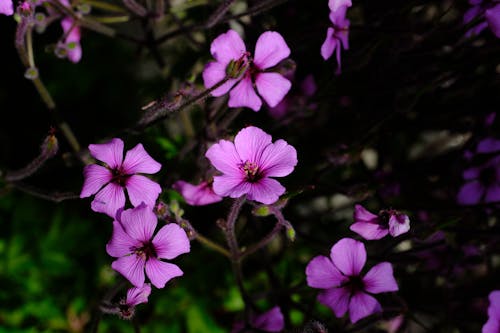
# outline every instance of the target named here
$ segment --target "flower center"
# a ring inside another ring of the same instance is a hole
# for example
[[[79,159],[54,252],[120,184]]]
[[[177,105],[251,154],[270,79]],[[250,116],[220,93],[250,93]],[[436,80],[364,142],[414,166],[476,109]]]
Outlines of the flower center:
[[[127,184],[128,179],[132,176],[130,175],[125,173],[123,169],[120,167],[121,168],[113,169],[111,170],[112,174],[112,177],[111,182],[119,185],[123,187],[125,187]]]
[[[494,167],[490,166],[482,170],[481,171],[479,175],[479,180],[481,184],[485,185],[489,185],[496,181],[496,170]]]
[[[244,172],[246,181],[252,183],[258,182],[259,180],[263,178],[263,175],[259,168],[259,167],[256,163],[248,161],[239,165],[240,169]]]
[[[145,260],[149,259],[150,258],[156,258],[157,256],[156,250],[152,242],[148,241],[147,243],[143,243],[143,246],[139,248],[134,248],[132,249],[135,254]]]
[[[346,287],[350,290],[351,294],[352,294],[359,291],[364,290],[364,283],[361,277],[357,275],[355,276],[348,276],[349,280],[346,285]]]

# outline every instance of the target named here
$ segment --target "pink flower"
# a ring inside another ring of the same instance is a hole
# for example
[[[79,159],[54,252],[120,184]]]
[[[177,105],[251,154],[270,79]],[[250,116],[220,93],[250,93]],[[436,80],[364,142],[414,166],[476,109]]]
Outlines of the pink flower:
[[[457,198],[458,203],[462,205],[475,205],[482,202],[489,203],[500,201],[500,156],[496,156],[482,165],[466,169],[463,173],[463,177],[466,182],[460,189]],[[494,145],[482,145],[483,151],[492,151],[489,149],[493,149]],[[481,144],[478,145],[478,152]]]
[[[500,332],[500,290],[496,290],[489,293],[489,298],[490,304],[488,308],[488,320],[482,328],[482,333],[496,333]]]
[[[64,34],[66,37],[64,41],[62,46],[66,49],[68,58],[71,62],[76,63],[80,61],[82,56],[82,50],[80,42],[81,35],[79,26],[75,25],[75,21],[69,17],[67,17],[60,21],[64,32]]]
[[[14,11],[13,1],[11,0],[0,0],[0,14],[6,15],[9,16],[13,15]]]
[[[281,332],[284,328],[284,317],[281,311],[280,307],[276,306],[271,309],[259,315],[252,315],[250,318],[250,325],[254,328],[260,331],[271,332]],[[233,326],[232,333],[236,333],[241,332],[244,328],[243,322],[238,322]]]
[[[153,239],[153,234],[157,224],[157,218],[149,206],[142,204],[135,208],[122,211],[113,222],[113,232],[111,240],[106,246],[106,251],[110,256],[119,258],[112,263],[112,268],[129,280],[135,287],[139,288],[143,286],[145,279],[145,272],[152,284],[158,288],[163,288],[170,279],[183,275],[181,269],[176,265],[159,260],[162,259],[173,259],[179,255],[190,251],[190,245],[189,240],[184,230],[176,224],[167,224],[160,229]]]
[[[500,4],[498,4],[493,7],[486,10],[485,13],[485,17],[489,27],[494,34],[497,38],[500,38]]]
[[[360,205],[355,205],[354,214],[354,222],[351,226],[350,229],[364,238],[368,240],[377,240],[382,238],[389,234],[394,237],[398,236],[409,231],[410,227],[410,221],[408,216],[392,209],[380,211],[378,215],[373,214]]]
[[[352,7],[352,1],[350,0],[329,0],[328,6],[329,6],[330,11],[335,12],[342,8]]]
[[[275,66],[282,60],[289,56],[290,50],[280,33],[269,31],[265,32],[258,38],[255,49],[255,55],[252,60],[251,54],[247,51],[244,43],[236,31],[231,30],[217,37],[211,44],[211,55],[217,60],[207,64],[203,72],[204,85],[209,89],[229,75],[228,81],[212,92],[212,96],[221,96],[230,91],[228,107],[248,107],[255,111],[259,111],[262,105],[261,96],[271,108],[276,106],[284,97],[291,88],[291,82],[280,74],[267,70]],[[253,87],[254,83],[260,98]]]
[[[466,37],[470,37],[479,34],[488,26],[496,37],[500,38],[500,3],[493,2],[491,3],[480,0],[469,0],[469,4],[473,7],[466,11],[463,17],[463,23],[467,24],[478,18],[478,17],[482,19],[478,24],[470,28],[466,33]]]
[[[363,318],[377,312],[381,312],[381,307],[379,303],[371,294],[377,294],[383,292],[397,291],[398,287],[393,275],[392,265],[388,262],[380,263],[370,269],[364,277],[360,274],[366,262],[366,251],[363,243],[350,238],[344,238],[334,244],[331,250],[330,258],[323,256],[317,256],[310,261],[306,268],[307,282],[310,287],[324,289],[318,296],[318,301],[331,308],[337,317],[342,317],[349,309],[349,316],[352,324]]]
[[[325,60],[329,59],[332,55],[335,50],[336,53],[336,58],[338,65],[338,73],[340,73],[341,67],[341,48],[344,48],[345,50],[349,49],[348,37],[350,22],[346,17],[346,13],[347,7],[343,6],[336,11],[332,11],[330,14],[330,20],[332,24],[332,27],[329,27],[327,31],[327,35],[325,40],[321,47],[321,54],[324,59]]]
[[[195,206],[199,206],[206,205],[218,202],[222,200],[222,197],[214,193],[212,186],[213,185],[206,182],[202,182],[198,185],[193,185],[184,181],[179,180],[172,186],[175,190],[179,191],[189,205]]]
[[[139,288],[135,287],[128,289],[126,299],[121,301],[119,305],[119,315],[124,319],[131,319],[135,312],[135,307],[139,304],[148,302],[148,298],[151,293],[151,286],[149,283],[145,283],[142,287]]]
[[[153,207],[161,191],[161,187],[155,182],[137,173],[154,174],[160,170],[161,165],[157,162],[146,152],[141,144],[136,145],[135,147],[127,152],[123,160],[124,142],[120,139],[116,138],[107,143],[101,144],[93,144],[89,145],[90,154],[96,159],[105,163],[104,167],[96,164],[89,165],[84,168],[84,172],[85,180],[80,197],[83,198],[96,194],[91,206],[92,210],[96,212],[102,212],[114,218],[117,210],[125,206],[125,189],[127,190],[128,196],[133,206],[137,206],[143,202],[152,207]]]
[[[233,143],[225,140],[221,140],[209,148],[205,156],[210,160],[213,166],[224,174],[214,177],[213,189],[216,194],[236,198],[246,194],[248,199],[257,201],[266,204],[274,203],[285,192],[285,188],[277,181],[268,177],[282,177],[291,173],[297,163],[297,150],[282,139],[272,143],[272,137],[257,127],[250,126],[241,130],[236,136]]]

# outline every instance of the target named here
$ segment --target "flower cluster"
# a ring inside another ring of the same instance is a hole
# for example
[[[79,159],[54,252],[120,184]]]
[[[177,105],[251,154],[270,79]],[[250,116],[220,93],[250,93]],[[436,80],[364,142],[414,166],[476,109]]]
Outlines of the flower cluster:
[[[375,240],[380,239],[389,234],[393,237],[396,237],[409,231],[410,227],[410,221],[408,216],[392,209],[380,211],[378,215],[373,214],[360,205],[355,205],[354,212],[354,224],[351,225],[350,229],[364,238],[368,240]]]
[[[348,37],[350,22],[346,17],[347,8],[352,6],[351,0],[329,0],[329,6],[330,12],[329,16],[332,26],[328,28],[326,38],[321,47],[321,55],[326,60],[332,56],[334,51],[336,52],[336,58],[338,65],[337,73],[340,73],[341,69],[341,50],[342,48],[346,50],[349,48]]]

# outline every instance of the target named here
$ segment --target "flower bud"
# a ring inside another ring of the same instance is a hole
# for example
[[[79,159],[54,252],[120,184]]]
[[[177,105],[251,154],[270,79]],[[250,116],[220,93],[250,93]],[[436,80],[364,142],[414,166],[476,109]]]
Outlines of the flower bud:
[[[35,67],[31,67],[26,69],[24,76],[26,79],[33,80],[37,78],[38,78],[39,72],[38,74],[38,69]]]

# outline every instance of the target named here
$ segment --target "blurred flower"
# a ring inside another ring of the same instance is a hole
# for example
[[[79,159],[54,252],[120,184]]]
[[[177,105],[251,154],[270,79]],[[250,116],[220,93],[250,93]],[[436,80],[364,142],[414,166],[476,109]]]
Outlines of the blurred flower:
[[[310,98],[316,93],[317,87],[314,77],[310,74],[305,77],[300,86],[300,91],[291,96],[289,95],[284,98],[279,104],[274,107],[269,107],[269,112],[273,118],[278,119],[282,118],[289,113],[294,112],[302,112],[306,109],[315,109],[317,105],[309,102]]]
[[[349,309],[349,316],[352,324],[371,314],[382,311],[378,301],[370,295],[384,292],[397,291],[398,287],[393,274],[392,265],[388,262],[380,263],[370,269],[364,277],[360,275],[366,261],[366,250],[363,243],[350,238],[344,238],[334,244],[331,250],[330,258],[323,256],[317,256],[310,261],[306,268],[307,282],[310,287],[324,289],[318,296],[318,301],[331,308],[337,317],[342,317]]]
[[[121,301],[119,305],[119,315],[124,319],[131,319],[133,316],[135,311],[135,307],[139,304],[148,302],[148,298],[151,293],[151,286],[149,283],[145,283],[142,287],[138,288],[136,287],[130,288],[127,292],[126,299]]]
[[[380,211],[378,215],[371,213],[362,206],[358,204],[359,205],[355,205],[354,214],[354,223],[350,226],[350,230],[354,231],[367,240],[377,240],[382,238],[389,234],[394,237],[398,236],[409,231],[410,227],[410,221],[408,216],[392,209]]]
[[[0,14],[3,14],[9,16],[13,15],[14,11],[14,8],[12,0],[0,0]]]
[[[335,12],[342,8],[347,7],[351,7],[352,5],[352,1],[350,0],[329,0],[328,6],[329,6],[330,11]]]
[[[181,254],[190,252],[190,243],[185,231],[179,226],[173,223],[163,226],[153,239],[153,234],[157,224],[157,218],[149,206],[143,203],[137,207],[122,211],[113,222],[113,232],[111,240],[106,246],[106,251],[110,256],[119,258],[112,263],[112,268],[129,280],[135,287],[139,288],[143,286],[145,278],[144,270],[153,285],[158,288],[163,288],[170,279],[183,275],[182,270],[176,265],[159,260],[162,259],[173,259]]]
[[[216,169],[223,173],[221,176],[214,176],[213,191],[220,196],[229,196],[235,199],[246,194],[248,199],[257,201],[266,204],[272,204],[285,192],[285,188],[277,181],[268,177],[282,177],[291,173],[297,163],[297,154],[295,148],[291,146],[284,140],[278,140],[272,144],[272,137],[257,127],[250,126],[241,130],[236,136],[233,143],[225,140],[221,140],[209,148],[205,155]]]
[[[137,173],[154,174],[160,170],[161,164],[157,162],[146,152],[141,144],[136,145],[135,147],[127,152],[123,160],[124,142],[120,139],[116,138],[107,143],[101,144],[93,144],[89,145],[89,150],[91,155],[98,160],[104,162],[104,166],[95,164],[87,165],[84,169],[84,176],[85,178],[80,198],[84,198],[96,194],[91,206],[93,211],[104,213],[112,217],[116,215],[117,210],[125,206],[125,196],[124,189],[126,189],[131,203],[135,207],[143,202],[152,207],[153,207],[161,191],[161,187],[155,182]]]
[[[466,182],[459,191],[457,198],[458,203],[464,205],[474,205],[483,202],[488,203],[500,201],[500,155],[491,159],[482,165],[470,168],[465,170],[462,175]]]
[[[217,37],[211,44],[211,54],[216,60],[207,64],[203,72],[203,79],[206,88],[211,88],[227,77],[228,81],[213,91],[212,95],[217,97],[225,94],[230,90],[229,107],[247,107],[259,112],[262,102],[253,87],[254,83],[259,94],[267,103],[271,107],[276,106],[284,97],[291,88],[291,82],[279,73],[264,71],[275,66],[282,60],[289,56],[290,50],[283,38],[279,33],[271,31],[264,32],[257,40],[254,57],[247,51],[243,41],[235,31],[231,30]]]
[[[198,206],[206,205],[218,202],[223,198],[213,192],[212,184],[205,181],[202,182],[198,185],[193,185],[184,181],[180,180],[173,185],[173,188],[178,191],[179,191],[189,205]]]
[[[482,333],[496,333],[500,332],[500,290],[496,290],[489,293],[489,298],[490,304],[488,308],[488,320],[482,328]]]
[[[61,43],[60,47],[64,47],[68,58],[71,62],[76,63],[80,61],[82,56],[82,50],[80,42],[81,35],[80,31],[80,27],[75,24],[76,23],[71,17],[65,17],[61,22],[65,37],[63,42]]]
[[[335,12],[331,12],[329,17],[332,24],[332,27],[327,28],[327,35],[325,40],[321,47],[321,54],[324,59],[325,60],[329,59],[332,55],[335,50],[336,53],[336,58],[338,65],[337,73],[340,73],[341,69],[341,48],[344,48],[345,50],[349,49],[348,38],[349,29],[350,21],[346,17],[346,13],[347,7],[341,7]]]
[[[469,0],[469,3],[472,7],[465,12],[463,19],[464,24],[468,24],[474,20],[480,19],[481,21],[466,32],[466,37],[469,37],[480,34],[485,28],[489,26],[489,27],[496,37],[500,38],[500,3],[494,1],[492,2],[488,1],[476,0]]]
[[[250,325],[254,328],[260,331],[271,332],[281,332],[284,328],[284,318],[282,313],[280,307],[276,306],[271,309],[259,315],[250,315]],[[232,333],[245,332],[243,322],[238,322],[233,326]]]

